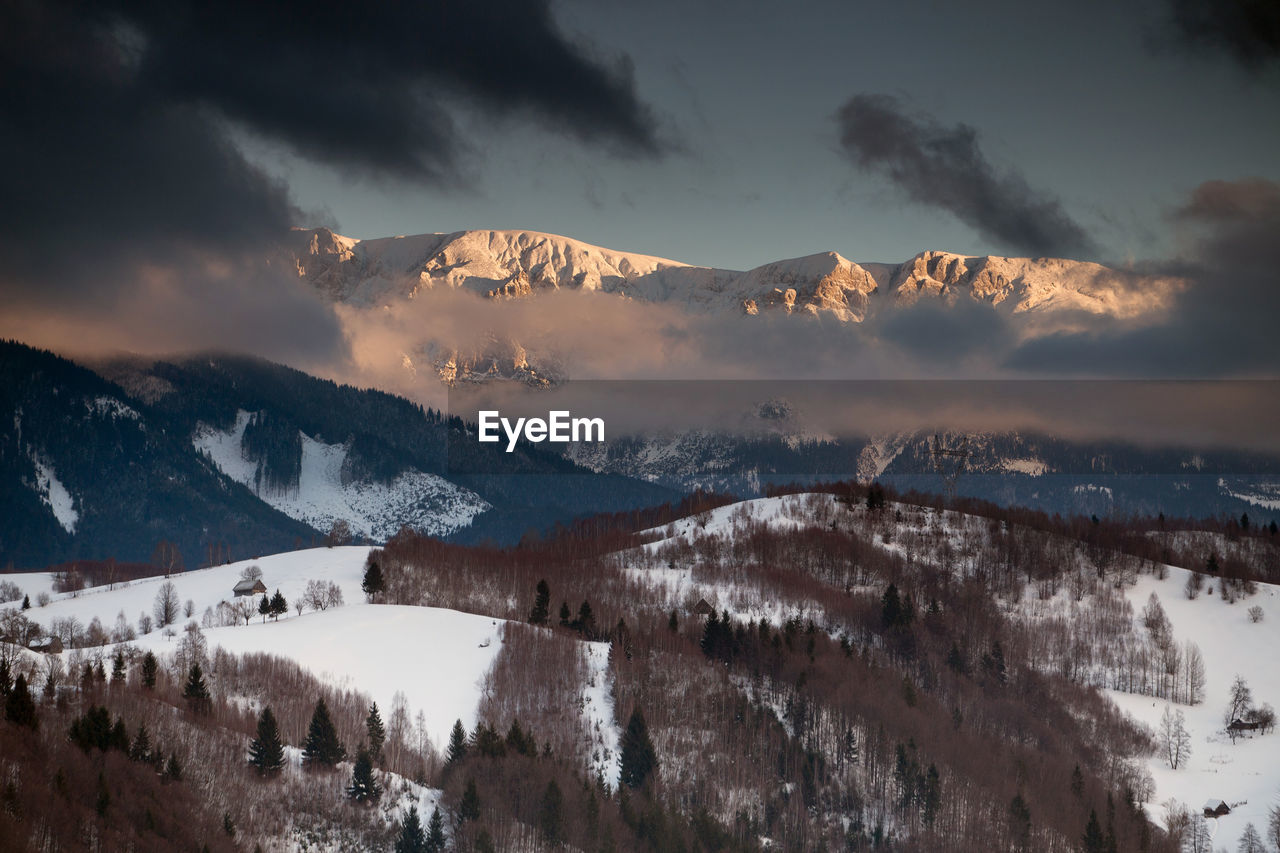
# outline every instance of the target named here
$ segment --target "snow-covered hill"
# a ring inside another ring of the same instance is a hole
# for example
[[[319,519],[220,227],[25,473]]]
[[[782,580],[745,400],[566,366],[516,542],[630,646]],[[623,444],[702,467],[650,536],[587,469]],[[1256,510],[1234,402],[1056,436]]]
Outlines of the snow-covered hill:
[[[1212,580],[1198,598],[1190,601],[1183,592],[1189,571],[1171,567],[1165,580],[1144,574],[1124,594],[1137,614],[1155,593],[1170,622],[1175,643],[1196,642],[1204,655],[1206,675],[1205,702],[1193,706],[1173,705],[1184,714],[1191,739],[1191,755],[1185,765],[1174,770],[1157,755],[1147,762],[1156,783],[1156,795],[1147,806],[1153,820],[1164,820],[1162,804],[1172,797],[1196,810],[1209,799],[1220,798],[1232,806],[1231,814],[1209,822],[1215,845],[1234,849],[1247,823],[1264,832],[1272,806],[1280,805],[1280,734],[1246,735],[1233,743],[1224,732],[1224,713],[1232,683],[1237,676],[1244,677],[1258,705],[1280,703],[1280,658],[1271,652],[1280,647],[1280,588],[1270,584],[1258,584],[1258,594],[1228,605],[1219,594],[1209,594]],[[1108,695],[1126,712],[1158,732],[1162,715],[1170,703],[1149,697],[1108,690]],[[1255,605],[1263,609],[1262,621],[1252,622],[1247,611]]]
[[[296,486],[281,489],[272,487],[261,474],[261,463],[247,458],[242,446],[245,430],[254,414],[240,410],[233,428],[221,431],[205,425],[195,433],[192,440],[196,450],[204,452],[220,471],[248,488],[267,503],[291,517],[321,530],[328,530],[336,520],[346,520],[357,535],[384,542],[405,524],[430,535],[443,535],[468,524],[475,515],[489,508],[489,504],[473,493],[436,475],[414,470],[405,471],[388,484],[355,480],[343,475],[348,447],[324,443],[300,432],[301,454],[299,478]]]
[[[74,618],[82,631],[96,620],[109,633],[119,627],[136,627],[144,614],[150,616],[161,585],[172,582],[183,614],[173,626],[137,636],[130,644],[162,655],[174,653],[187,622],[200,622],[210,652],[219,647],[234,654],[267,653],[292,659],[330,685],[364,692],[388,712],[403,700],[412,719],[421,711],[425,731],[438,751],[447,744],[451,727],[460,719],[469,731],[475,729],[485,678],[502,648],[505,620],[443,608],[366,603],[361,587],[369,547],[349,546],[288,552],[209,568],[64,594],[52,593],[52,574],[36,573],[7,576],[36,604],[24,614],[48,632]],[[581,643],[587,681],[581,686],[581,714],[606,748],[592,762],[616,786],[619,730],[614,715],[607,642]],[[248,624],[221,625],[217,614],[221,603],[235,601],[232,588],[248,566],[258,566],[269,593],[279,590],[292,608],[276,621],[253,615]],[[338,586],[344,603],[321,611],[295,609],[311,581]],[[67,660],[97,653],[97,649],[64,651]],[[48,604],[38,606],[41,592],[52,597]]]
[[[173,652],[188,620],[202,621],[206,609],[216,609],[220,602],[233,600],[232,589],[244,568],[256,564],[270,593],[278,589],[291,605],[304,595],[308,582],[336,583],[346,604],[321,611],[291,611],[276,622],[254,615],[249,624],[203,628],[210,651],[219,646],[232,653],[263,652],[291,658],[331,684],[368,693],[384,710],[394,707],[396,693],[403,693],[412,714],[423,713],[428,733],[437,747],[447,743],[450,728],[457,719],[474,729],[482,679],[502,646],[501,620],[439,608],[367,605],[361,587],[368,547],[342,547],[297,551],[120,585],[55,596],[48,605],[34,607],[25,614],[48,630],[56,620],[75,619],[84,627],[96,619],[110,632],[119,618],[136,627],[141,614],[151,614],[157,593],[166,580],[173,583],[182,606],[191,601],[192,617],[181,616],[174,632],[156,629],[132,641],[137,647],[162,653]],[[48,574],[12,576],[34,600],[50,587]],[[408,655],[390,654],[391,649],[414,650]]]

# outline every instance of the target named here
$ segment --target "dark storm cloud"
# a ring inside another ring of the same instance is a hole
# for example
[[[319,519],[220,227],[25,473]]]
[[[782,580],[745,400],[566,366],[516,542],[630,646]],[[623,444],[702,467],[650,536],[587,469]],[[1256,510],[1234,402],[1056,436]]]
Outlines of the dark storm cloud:
[[[1119,321],[1109,321],[1086,333],[1052,336],[1027,343],[1012,356],[1009,365],[1017,369],[1059,373],[1093,373],[1098,375],[1200,377],[1245,376],[1275,377],[1280,359],[1280,335],[1276,335],[1276,318],[1280,316],[1280,286],[1276,285],[1280,259],[1280,185],[1260,178],[1232,182],[1212,181],[1201,184],[1171,218],[1193,232],[1190,246],[1184,258],[1150,265],[1152,272],[1183,277],[1189,284],[1162,322],[1134,329]]]
[[[852,97],[837,113],[842,150],[859,168],[884,174],[913,201],[946,210],[990,240],[1015,251],[1038,256],[1077,256],[1091,254],[1096,248],[1085,230],[1064,211],[1059,201],[1043,191],[1033,189],[1020,174],[1011,170],[998,171],[982,152],[975,129],[963,123],[947,127],[928,117],[910,115],[899,101],[889,96],[864,94]]]
[[[231,125],[290,146],[309,158],[368,174],[431,184],[455,183],[465,145],[442,101],[545,124],[624,155],[657,156],[663,151],[647,108],[638,100],[626,61],[599,59],[558,32],[546,3],[517,2],[404,4],[387,1],[361,5],[112,1],[98,3],[17,1],[0,5],[0,236],[9,254],[0,277],[0,323],[4,333],[48,346],[222,347],[317,357],[346,347],[337,317],[284,270],[270,276],[262,270],[263,255],[300,217],[286,188],[249,162],[234,142]]]
[[[206,103],[257,130],[287,142],[303,154],[330,163],[432,180],[449,179],[461,145],[438,93],[458,95],[492,111],[536,118],[586,141],[605,144],[624,154],[650,156],[661,153],[654,118],[635,93],[632,70],[625,57],[606,63],[560,33],[546,0],[487,0],[483,2],[370,2],[354,7],[346,3],[265,3],[254,0],[155,3],[120,0],[116,13],[143,32],[146,42],[140,69],[140,80],[178,101]]]
[[[1167,7],[1166,35],[1178,46],[1196,53],[1217,53],[1227,57],[1246,70],[1255,73],[1280,62],[1280,4],[1273,0],[1165,0]]]

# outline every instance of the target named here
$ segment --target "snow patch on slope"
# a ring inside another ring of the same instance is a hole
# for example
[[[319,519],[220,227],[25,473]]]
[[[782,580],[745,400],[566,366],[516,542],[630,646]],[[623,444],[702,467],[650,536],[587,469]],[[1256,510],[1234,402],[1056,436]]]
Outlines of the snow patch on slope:
[[[346,520],[355,534],[384,542],[406,524],[428,535],[442,535],[469,524],[473,517],[491,507],[477,495],[438,476],[415,470],[405,471],[389,484],[359,481],[343,482],[342,469],[349,449],[344,445],[325,444],[300,432],[302,458],[298,488],[283,491],[260,486],[259,464],[245,457],[242,448],[243,434],[254,414],[241,409],[231,430],[217,430],[204,424],[191,438],[197,450],[205,453],[222,473],[252,490],[260,498],[286,515],[325,531],[337,520]]]
[[[1280,510],[1280,483],[1261,483],[1232,485],[1225,478],[1219,478],[1218,486],[1221,491],[1239,500],[1270,510]]]
[[[609,654],[610,644],[606,642],[592,642],[584,644],[588,670],[588,677],[583,696],[583,714],[592,739],[591,770],[600,775],[614,790],[619,787],[620,769],[621,731],[616,717],[612,689],[613,679],[609,666]]]
[[[43,502],[48,505],[59,523],[67,533],[74,534],[80,516],[74,507],[74,498],[57,477],[52,465],[37,455],[32,455],[32,460],[36,470],[35,490]]]

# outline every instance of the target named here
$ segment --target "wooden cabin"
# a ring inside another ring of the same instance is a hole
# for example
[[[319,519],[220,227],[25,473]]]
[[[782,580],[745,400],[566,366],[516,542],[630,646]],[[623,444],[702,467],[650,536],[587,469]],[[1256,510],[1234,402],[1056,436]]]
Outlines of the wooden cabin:
[[[1210,799],[1203,805],[1203,812],[1205,817],[1221,817],[1230,814],[1231,810],[1225,801],[1218,799]]]
[[[260,578],[247,578],[241,580],[234,586],[233,591],[235,596],[250,596],[260,594],[264,594],[268,591]]]

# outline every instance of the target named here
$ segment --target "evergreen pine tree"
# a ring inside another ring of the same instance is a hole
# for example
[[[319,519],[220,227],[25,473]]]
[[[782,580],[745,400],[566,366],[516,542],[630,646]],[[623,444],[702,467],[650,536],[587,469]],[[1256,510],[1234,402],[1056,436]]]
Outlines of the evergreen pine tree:
[[[890,583],[882,597],[882,623],[885,629],[892,629],[901,624],[903,614],[899,591],[895,585]]]
[[[670,614],[668,621],[668,629],[673,633],[678,630],[678,621],[677,612],[674,608]]]
[[[428,853],[441,853],[445,848],[445,838],[443,828],[443,819],[437,806],[433,811],[427,827],[424,849]]]
[[[426,841],[416,805],[412,805],[402,825],[401,831],[394,846],[394,853],[423,853],[426,849]]]
[[[284,765],[284,749],[279,734],[277,722],[270,707],[265,707],[259,717],[256,737],[251,741],[248,762],[261,774],[277,773]]]
[[[528,623],[536,625],[546,625],[549,620],[549,613],[550,591],[546,580],[542,579],[537,583],[535,602],[528,618]]]
[[[1073,794],[1078,798],[1083,796],[1084,788],[1084,779],[1078,764],[1074,767],[1071,778],[1070,787]]]
[[[150,760],[151,754],[151,746],[148,732],[144,724],[140,723],[137,732],[129,749],[128,756],[131,761],[140,762],[146,762]]]
[[[1031,815],[1030,808],[1020,793],[1015,795],[1010,804],[1008,813],[1011,839],[1017,849],[1024,849],[1030,844],[1031,822]]]
[[[19,726],[23,726],[35,730],[39,727],[35,704],[27,684],[25,675],[20,673],[14,681],[4,701],[4,712],[6,720]]]
[[[118,717],[110,732],[109,741],[109,749],[116,749],[127,754],[130,744],[129,737],[123,719]]]
[[[267,617],[272,614],[271,601],[265,594],[260,601],[258,608],[258,612],[263,618],[263,622],[265,623]]]
[[[12,685],[10,662],[6,659],[0,659],[0,698],[4,698],[8,696]]]
[[[158,670],[158,662],[154,654],[149,650],[144,656],[141,668],[142,678],[144,687],[148,689],[154,689],[156,685],[157,674]]]
[[[474,778],[468,780],[462,797],[460,801],[457,814],[459,823],[474,822],[480,818],[480,801]]]
[[[537,750],[537,745],[531,734],[527,734],[519,725],[518,719],[513,719],[506,736],[505,743],[508,750],[515,754],[526,755],[536,758]]]
[[[98,684],[105,684],[107,678],[104,666],[101,657],[99,657],[94,668],[94,678]]]
[[[656,772],[658,765],[656,754],[642,713],[637,707],[631,715],[621,741],[621,767],[620,782],[636,790],[643,787],[648,779]]]
[[[332,767],[345,757],[345,751],[342,746],[324,701],[322,697],[317,704],[310,723],[303,750],[303,763],[308,766],[317,765]]]
[[[450,739],[446,757],[446,766],[453,766],[465,757],[467,750],[467,734],[459,718],[451,730]]]
[[[938,814],[941,805],[942,793],[940,773],[932,762],[928,769],[921,792],[922,801],[921,805],[923,818],[926,825],[932,826]]]
[[[24,596],[21,608],[23,611],[31,609],[31,605],[29,595],[24,595]]]
[[[359,803],[375,802],[380,798],[381,790],[374,777],[372,760],[369,751],[362,747],[358,752],[354,765],[351,782],[347,789],[347,796]]]
[[[386,732],[376,702],[373,702],[366,720],[366,731],[369,742],[369,750],[371,757],[375,760],[381,760],[382,754],[382,749],[386,739]]]
[[[379,561],[371,554],[367,562],[366,568],[362,583],[362,589],[371,603],[385,591],[385,583]]]
[[[563,627],[570,627],[571,612],[567,601],[562,601],[562,602],[559,612],[559,624]]]
[[[191,666],[186,684],[183,691],[183,695],[192,709],[198,713],[207,713],[211,706],[211,698],[207,687],[204,681],[201,668],[197,662]]]
[[[1102,830],[1095,811],[1091,809],[1090,816],[1082,837],[1082,845],[1084,853],[1105,853],[1105,842]]]
[[[562,793],[556,781],[552,779],[548,783],[543,796],[539,812],[539,827],[549,843],[556,844],[563,840],[564,832],[564,813]]]
[[[113,660],[113,667],[111,677],[111,684],[123,684],[126,678],[126,671],[123,651],[117,650]]]
[[[965,674],[967,668],[962,654],[957,644],[954,640],[946,659],[946,665],[954,672],[961,675]]]
[[[570,627],[575,630],[588,639],[594,639],[596,632],[596,624],[593,612],[588,601],[584,600],[580,606],[578,613],[575,619],[570,623]]]
[[[278,588],[270,602],[270,613],[274,620],[278,620],[279,616],[287,614],[288,610],[288,604]]]
[[[182,777],[181,767],[176,757],[176,753],[170,752],[169,758],[165,766],[164,773],[164,779],[172,781],[180,781]]]

